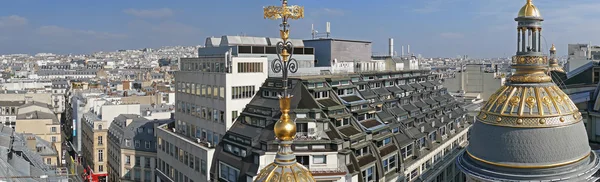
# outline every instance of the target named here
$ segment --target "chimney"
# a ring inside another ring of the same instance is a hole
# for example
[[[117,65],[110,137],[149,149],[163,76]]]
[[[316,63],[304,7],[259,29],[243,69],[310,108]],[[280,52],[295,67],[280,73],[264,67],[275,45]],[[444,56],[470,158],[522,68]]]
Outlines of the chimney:
[[[404,46],[401,46],[402,51],[401,52],[401,56],[404,56],[405,52],[404,53],[404,49],[405,51]]]
[[[33,136],[28,136],[26,142],[27,147],[31,150],[36,151],[37,151],[36,146],[38,145],[36,145],[37,143],[36,138]]]
[[[420,132],[424,133],[424,128],[425,130],[424,126],[421,126],[420,128]]]
[[[408,45],[407,48],[407,54],[411,55],[410,54],[410,45]]]
[[[389,56],[394,56],[394,42],[393,38],[389,38]]]

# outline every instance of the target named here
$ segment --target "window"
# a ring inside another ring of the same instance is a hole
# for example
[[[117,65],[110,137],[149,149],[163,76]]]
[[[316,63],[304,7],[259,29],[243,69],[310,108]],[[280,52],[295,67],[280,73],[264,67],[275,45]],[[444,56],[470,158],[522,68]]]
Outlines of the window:
[[[240,171],[222,162],[219,162],[219,178],[225,180],[229,182],[237,182],[238,176]]]
[[[144,181],[147,182],[151,182],[152,180],[152,178],[151,171],[144,171]]]
[[[103,145],[103,137],[101,136],[99,136],[97,137],[98,141],[98,145]]]
[[[135,159],[135,166],[141,166],[141,160],[139,156],[136,156]]]
[[[396,167],[396,155],[394,155],[382,161],[382,165],[385,172],[388,172]]]
[[[201,160],[201,173],[204,175],[206,175],[207,171],[207,164],[205,160]],[[197,171],[197,168],[196,169]]]
[[[369,148],[368,147],[364,147],[364,148],[359,149],[355,151],[355,154],[357,157],[371,153],[369,152]]]
[[[407,159],[408,157],[413,155],[412,152],[413,149],[412,144],[410,144],[407,146],[402,148],[401,151],[401,155],[403,156],[400,156],[404,159]]]
[[[47,166],[48,165],[52,165],[51,160],[51,158],[47,158],[46,161]]]
[[[409,181],[413,180],[418,177],[418,168],[417,168],[412,171],[411,172],[409,175]]]
[[[98,171],[101,172],[105,171],[104,170],[103,166],[104,167],[103,165],[99,165],[98,167]]]
[[[238,69],[238,73],[259,73],[263,72],[263,63],[261,62],[239,62],[237,65]]]
[[[134,174],[135,172],[134,176],[134,180],[137,181],[141,181],[141,170],[139,169],[134,169]]]
[[[432,142],[435,142],[436,140],[436,132],[434,131],[432,132],[431,132],[429,136],[429,140]]]
[[[99,150],[97,151],[98,153],[98,160],[99,162],[103,162],[103,150]]]
[[[236,87],[232,87],[232,99],[239,99],[252,98],[255,94],[256,93],[255,86],[234,86]]]
[[[326,161],[326,155],[317,155],[313,156],[313,163],[316,164],[324,164],[328,163]]]
[[[146,149],[150,149],[150,145],[151,146],[149,141],[145,141],[145,147]]]
[[[131,146],[131,140],[127,139],[125,140],[125,144],[127,147]]]
[[[374,181],[373,174],[373,167],[369,167],[371,168],[367,168],[366,170],[362,171],[363,181],[368,182]]]
[[[328,91],[325,91],[321,92],[314,92],[313,95],[315,99],[324,98],[328,98],[329,93]]]
[[[236,120],[235,119],[238,117],[238,111],[236,110],[234,111],[232,111],[232,122]]]
[[[56,136],[52,136],[51,139],[52,142],[57,142],[57,137]]]
[[[51,127],[51,131],[52,133],[56,133],[57,132],[56,127]],[[8,122],[8,119],[7,120]]]
[[[151,164],[151,158],[147,157],[145,159],[145,166],[144,164],[145,168],[150,168]]]
[[[125,163],[128,165],[130,165],[130,159],[131,159],[129,155],[128,154],[125,158]]]
[[[193,157],[192,153],[188,153],[189,159],[189,167],[192,169],[194,169],[194,165],[195,161],[194,160],[194,155]]]
[[[336,120],[335,124],[336,124],[337,127],[348,125],[349,125],[350,121],[350,118],[344,118],[342,119]]]
[[[135,140],[135,148],[139,148],[140,146],[140,141],[139,140]]]

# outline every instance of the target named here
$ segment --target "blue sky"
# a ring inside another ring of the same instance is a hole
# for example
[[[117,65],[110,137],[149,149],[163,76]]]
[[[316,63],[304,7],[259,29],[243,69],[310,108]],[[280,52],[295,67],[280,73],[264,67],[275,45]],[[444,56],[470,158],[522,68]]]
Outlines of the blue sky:
[[[133,49],[174,45],[203,45],[206,37],[213,36],[244,34],[254,36],[278,36],[278,22],[263,19],[262,6],[281,4],[279,0],[174,0],[170,1],[158,0],[114,0],[92,1],[70,0],[19,0],[5,2],[0,8],[0,54],[49,52],[60,53],[90,53],[96,51],[110,51],[120,49]],[[310,38],[310,28],[313,23],[316,29],[323,32],[327,21],[331,22],[332,36],[336,38],[366,40],[373,41],[373,52],[383,53],[387,52],[387,39],[391,37],[395,39],[395,47],[399,54],[401,45],[411,45],[411,51],[429,57],[454,57],[458,55],[468,55],[472,57],[489,57],[512,56],[515,51],[516,24],[513,19],[526,0],[343,0],[290,0],[290,4],[305,5],[305,19],[291,22],[293,38]],[[534,0],[545,19],[543,34],[548,45],[555,43],[560,55],[565,55],[567,43],[585,43],[590,42],[600,44],[600,36],[595,36],[600,30],[600,25],[591,23],[599,22],[600,17],[592,14],[600,8],[600,0]]]

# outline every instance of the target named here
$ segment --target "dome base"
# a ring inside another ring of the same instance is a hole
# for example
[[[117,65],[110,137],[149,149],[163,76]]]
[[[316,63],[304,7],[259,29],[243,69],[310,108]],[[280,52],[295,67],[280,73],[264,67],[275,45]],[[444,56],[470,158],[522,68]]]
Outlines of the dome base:
[[[483,163],[473,158],[465,152],[458,157],[456,162],[458,168],[468,176],[469,181],[520,181],[578,181],[580,182],[587,181],[591,182],[600,179],[595,174],[600,168],[600,160],[596,151],[591,151],[590,155],[582,160],[571,164],[551,168],[533,169],[519,169],[502,167]]]

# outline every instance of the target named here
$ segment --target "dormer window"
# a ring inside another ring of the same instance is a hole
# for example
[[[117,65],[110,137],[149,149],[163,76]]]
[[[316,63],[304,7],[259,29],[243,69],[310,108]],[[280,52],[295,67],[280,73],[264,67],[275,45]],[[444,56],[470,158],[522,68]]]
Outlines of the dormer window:
[[[355,153],[356,157],[362,156],[365,155],[370,154],[369,148],[367,147],[363,147],[363,148],[356,150]]]
[[[328,91],[323,91],[321,92],[314,92],[313,95],[315,98],[316,99],[324,98],[328,98],[329,96]]]
[[[406,159],[413,155],[413,144],[410,144],[402,148],[401,149],[401,155],[402,159]]]
[[[446,135],[446,128],[444,127],[440,127],[440,134],[442,135]]]
[[[335,121],[336,126],[338,127],[348,125],[350,124],[350,118],[341,118],[343,119],[339,119]]]
[[[420,139],[416,141],[417,145],[419,148],[419,149],[423,149],[424,148],[426,143],[425,142],[426,138],[425,140],[425,137],[424,137],[420,138]]]
[[[359,89],[360,91],[364,91],[366,89],[366,85],[359,85]]]
[[[435,142],[436,140],[436,132],[434,131],[429,134],[429,139],[431,142]]]
[[[319,88],[324,87],[324,85],[321,81],[320,83],[316,83],[316,87]]]

